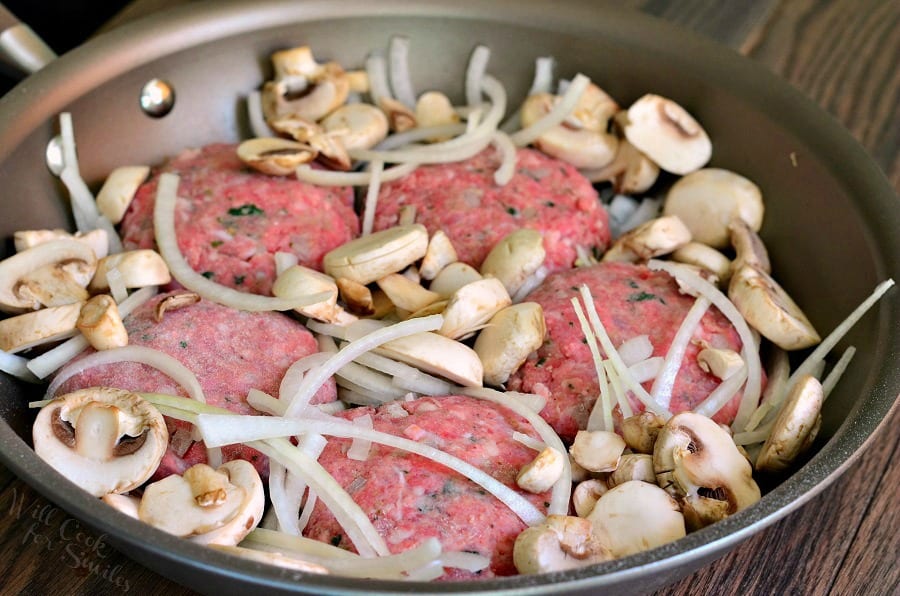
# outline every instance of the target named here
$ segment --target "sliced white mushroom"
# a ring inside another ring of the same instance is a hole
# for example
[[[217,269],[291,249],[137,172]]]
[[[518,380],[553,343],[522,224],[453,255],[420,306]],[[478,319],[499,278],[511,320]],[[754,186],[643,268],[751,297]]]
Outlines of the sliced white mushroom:
[[[14,353],[69,337],[76,331],[76,324],[83,303],[78,303],[46,308],[0,320],[0,349],[10,353]]]
[[[314,123],[345,103],[350,91],[350,78],[339,64],[332,62],[320,64],[315,61],[308,47],[304,46],[274,53],[271,58],[275,69],[275,80],[266,82],[263,86],[261,96],[264,117],[271,122],[288,113]]]
[[[346,278],[337,278],[336,283],[341,299],[346,305],[349,311],[353,314],[361,316],[372,316],[375,312],[375,304],[372,291],[367,286]]]
[[[399,133],[418,127],[415,113],[411,109],[401,102],[389,97],[385,97],[380,99],[378,107],[382,110],[387,117],[390,129]]]
[[[602,257],[602,261],[616,261],[633,262],[644,261],[673,252],[691,241],[691,233],[679,217],[670,215],[653,219],[642,224],[620,237]]]
[[[272,291],[273,296],[284,298],[292,298],[326,292],[330,294],[327,300],[311,305],[294,309],[301,314],[328,323],[346,324],[356,319],[337,305],[338,287],[333,278],[318,271],[300,265],[296,265],[287,269],[278,276],[273,284]]]
[[[702,370],[711,374],[722,380],[726,380],[741,371],[745,365],[744,359],[738,352],[729,349],[706,347],[697,353],[697,363]]]
[[[729,247],[729,226],[734,219],[745,221],[755,232],[761,228],[764,212],[764,206],[761,191],[753,182],[731,171],[715,168],[706,168],[687,175],[675,182],[666,196],[663,209],[664,215],[678,215],[691,232],[693,240],[720,249]]]
[[[412,312],[403,318],[408,319],[428,316],[436,314],[442,314],[447,307],[449,302],[448,300],[439,300],[432,303],[427,306],[416,311]]]
[[[459,261],[450,264],[443,268],[432,281],[429,287],[432,291],[438,294],[444,298],[449,298],[460,288],[470,283],[483,279],[481,274],[471,266],[465,263]]]
[[[177,536],[188,537],[193,541],[202,544],[236,545],[257,526],[262,517],[265,501],[262,481],[252,464],[243,460],[234,460],[224,464],[214,471],[205,464],[198,464],[187,470],[184,476],[173,475],[147,486],[144,491],[139,510],[139,518],[146,523]]]
[[[619,558],[657,547],[679,539],[686,535],[685,522],[677,502],[663,490],[652,484],[639,481],[628,481],[611,489],[600,497],[587,519],[592,522],[595,535],[606,544],[614,557]]]
[[[102,294],[93,297],[82,305],[75,325],[95,350],[105,350],[128,345],[128,333],[124,325],[115,300],[107,294]]]
[[[166,450],[168,438],[165,421],[159,412],[136,394],[118,389],[95,387],[80,390],[57,398],[40,410],[33,426],[33,440],[36,454],[78,486],[97,497],[110,493],[124,493],[141,485],[155,472]]]
[[[728,226],[729,235],[731,244],[735,250],[736,255],[731,267],[735,271],[747,263],[768,274],[771,274],[771,265],[767,250],[762,240],[754,229],[741,219],[734,219]]]
[[[619,463],[615,470],[610,474],[608,481],[608,486],[613,487],[623,484],[628,481],[640,481],[655,484],[656,480],[652,456],[648,454],[624,454],[620,459]]]
[[[237,149],[237,154],[240,160],[251,168],[266,174],[278,176],[290,176],[294,174],[298,166],[313,161],[317,156],[317,151],[309,145],[286,139],[274,138],[257,138],[242,142]]]
[[[797,380],[789,393],[768,437],[765,442],[756,461],[756,470],[771,472],[780,472],[789,468],[794,461],[809,447],[816,436],[821,419],[821,409],[825,398],[821,383],[813,376],[807,375]]]
[[[388,342],[376,349],[375,352],[418,368],[423,371],[441,376],[465,386],[482,386],[483,368],[478,355],[466,345],[438,334],[430,332],[423,332]]]
[[[659,431],[665,424],[665,419],[652,412],[645,411],[637,415],[626,418],[622,421],[621,428],[623,438],[628,448],[637,453],[652,454]]]
[[[96,198],[97,208],[112,224],[119,224],[141,184],[146,180],[151,169],[146,166],[123,166],[115,169],[108,175]]]
[[[46,307],[60,306],[85,301],[89,296],[86,287],[95,269],[93,264],[78,261],[70,264],[56,264],[46,265],[24,275],[20,278],[16,291],[20,297],[30,299]]]
[[[586,170],[582,172],[591,182],[611,182],[616,193],[629,195],[643,193],[650,189],[657,179],[660,171],[659,166],[637,149],[626,139],[619,139],[618,148],[614,160],[602,169]]]
[[[747,460],[737,449],[729,433],[708,417],[690,412],[683,412],[672,417],[660,432],[655,445],[653,459],[658,485],[682,501],[685,520],[690,528],[697,529],[713,523],[748,507],[760,500],[760,490],[752,476],[752,468]]]
[[[538,303],[526,302],[504,308],[492,317],[485,328],[481,330],[474,344],[474,349],[484,365],[484,382],[491,385],[500,386],[506,382],[511,374],[517,370],[533,352],[542,345],[546,331],[546,326],[542,308]]]
[[[327,253],[323,260],[324,271],[335,278],[344,277],[364,285],[404,269],[425,255],[428,244],[428,234],[426,228],[420,224],[397,226],[355,239]]]
[[[113,508],[134,519],[139,519],[139,514],[140,498],[134,496],[114,493],[109,493],[101,497],[101,500]]]
[[[33,247],[53,240],[64,239],[73,239],[86,244],[93,249],[97,259],[105,257],[108,253],[108,235],[106,230],[98,228],[84,233],[78,232],[73,235],[62,229],[42,230],[30,230],[18,231],[14,233],[14,246],[18,253]]]
[[[425,254],[419,269],[422,278],[430,281],[434,279],[440,271],[450,264],[456,262],[458,259],[457,253],[450,239],[442,230],[438,230],[431,237]]]
[[[139,249],[110,255],[100,260],[89,288],[93,292],[101,292],[109,290],[109,284],[107,278],[107,272],[115,267],[121,275],[121,283],[127,288],[138,288],[168,284],[171,280],[171,275],[165,262],[156,251],[148,249]]]
[[[321,121],[321,125],[324,131],[340,141],[343,147],[347,151],[372,148],[384,139],[388,132],[388,122],[384,113],[376,107],[366,103],[356,103],[342,106],[338,108]]]
[[[541,233],[531,229],[519,229],[507,235],[496,244],[488,254],[481,266],[481,275],[494,277],[500,280],[506,288],[510,296],[517,294],[522,287],[540,268],[543,264],[546,256]]]
[[[84,272],[88,272],[92,275],[97,265],[97,259],[93,250],[86,244],[73,239],[64,238],[45,242],[11,256],[0,262],[0,311],[11,313],[19,313],[40,308],[41,302],[34,294],[41,290],[28,283],[28,279],[33,273],[46,267],[59,268],[78,282]]]
[[[697,170],[708,162],[712,153],[712,146],[710,140],[702,126],[681,106],[672,100],[653,94],[647,94],[640,98],[628,109],[624,125],[624,133],[629,142],[651,159],[663,169],[674,174],[684,175]]]
[[[193,292],[179,292],[165,297],[157,303],[154,312],[154,320],[158,323],[162,321],[167,311],[174,311],[198,303],[201,299],[200,295]]]
[[[609,487],[605,479],[591,478],[580,481],[575,487],[572,494],[573,507],[576,513],[579,517],[586,517],[590,514],[600,497],[608,491]]]
[[[466,285],[458,289],[451,297],[443,313],[444,318],[443,323],[438,333],[453,339],[461,339],[479,329],[501,310],[511,304],[511,299],[504,286],[499,279],[492,278],[485,278]]]
[[[601,168],[611,163],[615,158],[619,142],[616,136],[607,132],[609,118],[619,108],[612,99],[592,83],[584,92],[572,115],[561,124],[552,128],[537,139],[533,144],[547,154],[567,162],[580,169],[594,169]],[[521,115],[522,127],[526,128],[547,115],[562,98],[546,93],[538,93],[528,97],[522,106]]]
[[[730,278],[732,262],[729,258],[719,251],[705,244],[697,242],[690,242],[674,250],[671,257],[674,261],[699,267],[708,271],[721,281],[726,282]]]
[[[431,91],[422,94],[418,97],[415,108],[415,118],[418,126],[424,128],[451,124],[459,122],[460,118],[449,99],[445,94],[435,91]],[[442,137],[433,137],[426,140],[433,142],[444,140]]]
[[[609,472],[615,470],[626,446],[624,440],[616,433],[609,431],[588,431],[582,430],[577,432],[571,448],[570,452],[577,463],[586,469],[593,472]]]
[[[401,274],[393,273],[377,280],[378,286],[396,307],[411,312],[416,312],[442,299],[440,295],[425,288]]]
[[[728,296],[740,313],[752,327],[765,337],[784,350],[794,350],[806,348],[822,341],[812,324],[800,308],[780,285],[769,275],[751,265],[744,265],[733,273],[728,290]]]
[[[537,494],[550,490],[563,474],[567,455],[552,447],[547,446],[533,460],[521,468],[516,479],[517,485],[523,490]]]
[[[520,533],[515,542],[513,550],[513,559],[517,570],[523,574],[542,573],[565,570],[606,561],[612,558],[607,548],[598,540],[593,531],[593,524],[588,520],[576,517],[557,515],[549,515],[545,521]]]

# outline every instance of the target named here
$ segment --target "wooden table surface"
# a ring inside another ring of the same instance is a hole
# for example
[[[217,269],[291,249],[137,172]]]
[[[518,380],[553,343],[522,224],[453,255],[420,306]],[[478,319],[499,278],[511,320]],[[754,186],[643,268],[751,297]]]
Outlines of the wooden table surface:
[[[847,127],[887,174],[895,189],[900,189],[900,32],[900,2],[888,0],[643,0],[629,0],[626,4],[708,36],[767,66],[811,97]],[[857,466],[802,509],[759,534],[722,559],[657,594],[666,595],[740,594],[745,595],[791,594],[884,595],[900,593],[900,507],[896,503],[900,481],[900,414],[886,424]],[[127,559],[0,466],[0,594],[105,594],[122,593],[180,595],[193,593]],[[110,25],[179,3],[175,0],[139,0],[114,19]]]

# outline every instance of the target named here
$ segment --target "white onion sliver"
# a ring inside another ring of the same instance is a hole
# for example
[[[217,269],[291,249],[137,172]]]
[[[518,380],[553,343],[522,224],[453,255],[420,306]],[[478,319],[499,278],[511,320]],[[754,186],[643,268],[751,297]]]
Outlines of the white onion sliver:
[[[332,355],[327,362],[305,377],[295,394],[289,398],[290,404],[285,416],[295,416],[305,408],[311,398],[322,384],[345,365],[361,354],[369,351],[389,341],[424,331],[432,331],[440,328],[444,319],[440,314],[412,319],[378,329],[347,345],[336,354]],[[280,394],[281,400],[286,398],[286,394]]]
[[[247,403],[256,410],[270,415],[281,416],[286,408],[286,404],[280,400],[268,394],[257,389],[250,389],[247,395]]]
[[[535,414],[539,414],[544,408],[546,406],[547,398],[541,395],[533,393],[525,393],[512,391],[508,391],[504,394]]]
[[[286,490],[286,479],[287,469],[277,461],[269,461],[269,477],[268,481],[269,497],[276,517],[278,530],[293,536],[300,536],[302,532],[298,524],[301,501],[303,496],[303,492],[291,494]]]
[[[409,38],[401,36],[395,36],[390,39],[389,52],[389,72],[391,88],[396,99],[409,108],[415,108],[416,102],[416,95],[413,88],[408,59],[409,51]]]
[[[419,127],[390,135],[375,147],[378,151],[383,151],[400,148],[418,142],[433,138],[438,138],[450,136],[456,136],[466,132],[466,125],[461,123],[453,123],[426,127]]]
[[[310,519],[315,507],[318,497],[313,489],[307,489],[306,496],[300,515],[298,522],[298,526],[301,532],[304,531]]]
[[[365,68],[369,83],[369,94],[373,104],[380,107],[384,99],[392,99],[390,88],[388,82],[387,63],[383,55],[379,52],[372,52],[365,61]]]
[[[259,528],[255,528],[244,540],[252,548],[265,545],[300,555],[309,556],[325,560],[347,560],[357,562],[362,562],[362,557],[347,550],[336,547],[324,542],[308,538],[293,536],[281,532]]]
[[[299,259],[296,254],[279,251],[275,253],[274,258],[276,275],[281,275],[283,272],[299,263]]]
[[[546,57],[538,57],[535,61],[535,69],[533,82],[525,98],[540,93],[548,93],[551,91],[553,82],[553,72],[556,64],[555,59],[551,56]],[[507,133],[512,133],[520,123],[519,119],[522,107],[521,105],[499,128]]]
[[[384,170],[384,162],[376,160],[371,163],[370,173],[372,173],[365,200],[363,222],[361,235],[364,236],[371,234],[374,226],[374,220],[381,183],[381,176]]]
[[[648,335],[640,335],[631,338],[622,343],[618,349],[620,355],[624,363],[630,367],[635,364],[651,357],[653,352],[653,346]]]
[[[647,391],[638,383],[634,379],[625,365],[601,321],[589,288],[584,284],[580,287],[580,291],[587,315],[593,329],[603,348],[606,355],[626,389],[630,390],[638,400],[642,402],[647,409],[654,412],[667,419],[671,417],[671,411],[657,403]]]
[[[339,412],[343,411],[347,409],[345,404],[340,401],[329,402],[331,403],[319,404],[316,405],[316,409],[321,413],[325,415],[333,415]]]
[[[359,461],[366,461],[369,456],[371,445],[371,441],[362,437],[354,437],[346,454],[348,459]],[[352,423],[361,428],[370,430],[374,429],[373,420],[370,414],[366,414],[353,419]]]
[[[432,582],[436,580],[444,574],[444,568],[440,565],[438,559],[428,564],[418,568],[410,570],[407,574],[407,578],[409,581],[420,582]]]
[[[822,384],[824,399],[827,399],[842,376],[855,355],[857,349],[853,346],[849,346],[844,352],[838,361],[823,381]]]
[[[494,174],[494,181],[496,185],[503,186],[510,182],[514,174],[517,160],[517,149],[507,134],[498,130],[492,136],[491,142],[498,150],[501,156],[501,164]]]
[[[768,437],[771,431],[771,425],[751,432],[736,433],[733,437],[734,443],[739,446],[745,446],[764,442]]]
[[[39,383],[40,379],[28,368],[28,360],[22,356],[11,354],[5,351],[0,350],[0,370],[9,374],[21,380],[31,383]]]
[[[90,345],[84,336],[79,334],[56,347],[31,360],[27,364],[28,369],[41,380],[45,378],[71,360]],[[156,287],[146,287],[135,292],[118,305],[120,315],[123,319],[139,306],[151,298],[156,294]]]
[[[439,565],[443,567],[457,568],[472,572],[476,572],[487,568],[490,563],[490,559],[486,556],[474,553],[459,551],[453,551],[449,552],[444,552],[439,558]]]
[[[747,377],[747,366],[742,366],[740,370],[722,382],[699,404],[694,408],[694,412],[711,418],[735,396]]]
[[[116,254],[122,252],[123,248],[121,240],[114,226],[106,216],[99,214],[95,220],[95,224],[98,229],[102,229],[106,231],[107,243],[107,254]]]
[[[492,402],[506,407],[527,420],[546,444],[564,454],[568,453],[559,436],[541,416],[509,393],[505,393],[487,388],[464,387],[457,390],[460,394]],[[571,495],[572,481],[572,475],[568,457],[564,461],[564,470],[560,477],[553,486],[548,514],[567,515]]]
[[[252,416],[212,415],[200,414],[198,420],[204,439],[208,445],[222,446],[228,444],[241,443],[250,444],[262,440],[311,432],[343,438],[363,438],[386,446],[416,454],[441,464],[463,475],[494,495],[530,526],[540,522],[545,518],[530,502],[517,492],[471,464],[431,446],[387,433],[357,427],[345,421],[336,419],[331,421]]]
[[[776,401],[785,398],[784,389],[787,385],[790,374],[790,364],[789,357],[786,351],[773,346],[767,370],[767,384],[761,398],[760,403],[750,417],[742,431],[752,431],[757,428],[770,413],[774,409],[780,404]]]
[[[531,143],[554,127],[562,123],[576,107],[582,95],[590,83],[590,79],[584,75],[579,73],[575,77],[566,92],[552,110],[543,117],[529,126],[512,134],[511,139],[517,146],[522,147]]]
[[[421,371],[411,366],[384,356],[369,352],[356,357],[355,362],[381,372],[392,376],[392,384],[405,390],[427,395],[449,395],[453,386],[450,383]]]
[[[664,362],[664,358],[658,356],[645,359],[629,366],[629,370],[637,382],[644,383],[652,380],[656,378],[662,370]]]
[[[487,65],[490,59],[490,49],[482,45],[478,45],[473,51],[467,66],[465,78],[465,85],[466,101],[469,106],[479,106],[482,102],[482,83],[487,71]]]
[[[248,118],[252,134],[257,138],[268,138],[277,136],[268,125],[264,117],[262,106],[261,94],[258,90],[254,90],[247,95],[246,102]]]
[[[312,332],[336,338],[343,341],[350,341],[357,339],[374,330],[388,326],[386,322],[373,319],[361,319],[348,325],[339,325],[321,322],[311,319],[307,321],[306,327]]]
[[[732,425],[733,430],[743,428],[759,403],[761,387],[761,365],[759,355],[754,338],[746,322],[728,298],[714,286],[687,268],[680,265],[653,259],[648,262],[648,267],[653,270],[664,270],[711,301],[728,320],[736,330],[742,342],[741,353],[747,367],[747,379],[739,409]]]
[[[110,293],[113,298],[117,303],[121,303],[128,296],[127,289],[124,282],[123,277],[118,267],[112,267],[106,272],[106,277]]]
[[[540,452],[546,447],[545,443],[530,436],[515,430],[512,434],[512,439],[520,443],[533,450]]]
[[[384,401],[389,401],[403,397],[407,391],[393,385],[390,377],[353,362],[349,362],[336,372],[339,386],[342,380],[349,381],[350,385],[342,385],[354,390],[366,394]]]
[[[217,283],[194,271],[187,262],[178,245],[175,230],[175,211],[179,178],[176,174],[163,173],[159,179],[153,218],[155,237],[159,252],[167,264],[173,277],[187,289],[193,291],[211,301],[240,310],[253,311],[287,310],[319,303],[329,299],[329,293],[325,292],[296,298],[284,299],[244,293]]]
[[[350,405],[367,406],[377,407],[387,402],[384,398],[374,397],[364,389],[356,390],[344,385],[353,385],[343,380],[343,382],[339,382],[337,395],[340,402]]]
[[[624,387],[615,367],[610,360],[606,360],[603,364],[611,386],[611,392],[619,406],[621,414],[623,418],[630,418],[633,414],[633,410],[630,402],[628,398],[628,392]]]
[[[76,228],[80,232],[88,232],[96,227],[97,213],[93,196],[76,169],[66,165],[60,174],[60,178],[69,192],[72,210]]]
[[[591,328],[583,309],[577,299],[573,297],[572,305],[590,351],[598,381],[599,393],[595,400],[587,425],[587,430],[600,430],[613,431],[612,407],[609,397],[606,374],[596,337]]]
[[[296,170],[296,175],[299,180],[321,186],[364,186],[369,184],[373,177],[373,173],[369,171],[359,172],[346,172],[315,169],[307,164],[301,164]],[[409,174],[416,169],[417,163],[404,163],[387,169],[379,176],[382,183],[399,179]]]
[[[299,390],[307,372],[321,366],[331,357],[330,354],[320,352],[311,354],[296,361],[285,371],[279,386],[279,400],[285,404],[285,411],[289,406],[291,399]]]
[[[678,372],[682,367],[685,354],[692,338],[709,308],[711,303],[706,297],[700,296],[694,302],[682,321],[666,354],[662,368],[652,385],[650,393],[653,399],[668,409],[671,402],[672,392]]]
[[[135,362],[152,367],[164,373],[185,389],[192,399],[202,403],[206,402],[202,389],[195,375],[179,361],[166,353],[144,346],[129,345],[122,347],[105,350],[90,354],[81,359],[71,367],[58,375],[48,387],[46,393],[47,398],[54,397],[57,389],[66,381],[72,377],[88,369],[101,365],[122,362]]]

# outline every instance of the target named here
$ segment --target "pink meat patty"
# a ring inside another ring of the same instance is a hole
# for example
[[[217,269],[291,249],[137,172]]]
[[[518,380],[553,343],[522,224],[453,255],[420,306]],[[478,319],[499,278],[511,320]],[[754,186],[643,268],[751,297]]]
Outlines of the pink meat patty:
[[[154,319],[156,304],[169,294],[156,296],[124,319],[130,345],[150,347],[174,357],[195,374],[209,404],[241,414],[259,414],[246,401],[247,392],[254,388],[276,397],[283,374],[294,361],[319,351],[314,337],[302,324],[281,313],[238,311],[206,300],[175,310],[167,310],[159,324]],[[93,386],[108,386],[134,391],[156,392],[186,396],[185,390],[163,373],[143,364],[125,362],[94,367],[76,375],[62,385],[59,394]],[[155,477],[162,478],[173,473],[180,474],[193,464],[206,461],[206,452],[201,443],[196,443],[180,458],[170,446]],[[224,460],[245,459],[253,463],[263,476],[267,475],[267,460],[255,450],[242,446],[225,446],[223,450]],[[330,380],[315,396],[313,403],[325,403],[336,400],[336,388]],[[171,434],[178,428],[189,428],[186,424],[168,420]],[[77,359],[63,369],[79,366]]]
[[[353,210],[353,192],[347,187],[317,187],[290,177],[267,176],[246,168],[236,155],[236,145],[215,144],[183,152],[158,169],[150,180],[140,187],[122,222],[121,232],[126,249],[154,247],[152,216],[159,174],[163,172],[177,173],[180,177],[176,215],[176,231],[179,246],[193,269],[224,285],[253,293],[269,295],[274,278],[274,252],[296,253],[301,264],[320,270],[324,254],[354,238],[359,233],[359,220]]]
[[[351,495],[368,515],[392,552],[398,553],[414,547],[431,537],[437,538],[446,550],[478,553],[491,559],[490,568],[476,574],[456,569],[449,570],[441,579],[462,579],[516,574],[512,554],[515,537],[527,527],[511,510],[475,483],[444,467],[420,456],[374,443],[366,461],[351,460],[346,455],[350,440],[330,439],[319,461]],[[537,437],[527,421],[503,407],[469,397],[447,396],[405,402],[399,401],[377,408],[354,408],[340,414],[350,420],[369,414],[376,430],[412,439],[445,451],[479,468],[510,487],[516,487],[515,480],[520,468],[535,457],[535,452],[512,438],[514,430]],[[349,542],[331,513],[318,503],[305,532],[311,538],[349,548]],[[542,511],[546,511],[548,494],[537,495],[522,493]]]
[[[548,402],[541,414],[565,440],[571,441],[579,429],[584,429],[599,391],[593,360],[570,301],[582,284],[588,284],[601,320],[616,346],[636,336],[648,335],[653,346],[653,356],[664,356],[695,298],[680,293],[674,280],[665,272],[652,271],[644,266],[622,263],[601,263],[594,266],[569,270],[551,276],[525,300],[541,303],[546,320],[548,337],[533,359],[529,359],[511,378],[508,384],[510,390],[533,392],[547,396]],[[695,359],[700,347],[693,341],[688,347],[674,385],[670,409],[674,412],[691,410],[719,385],[719,379],[701,370]],[[735,329],[715,307],[710,307],[694,334],[694,340],[704,340],[712,346],[739,351],[742,344]],[[740,397],[736,396],[714,418],[717,422],[730,423],[736,413]],[[644,408],[633,398],[630,402],[637,412]],[[653,382],[643,385],[649,390]]]
[[[517,152],[516,172],[511,181],[503,186],[496,186],[492,176],[501,163],[496,150],[488,149],[468,160],[454,163],[422,166],[404,178],[381,187],[376,211],[375,230],[385,229],[398,223],[400,209],[404,206],[416,207],[416,223],[422,223],[431,234],[440,229],[450,237],[460,260],[478,268],[495,243],[520,227],[541,231],[547,255],[545,265],[550,272],[571,267],[577,258],[576,247],[603,252],[609,243],[608,217],[589,181],[570,165],[534,150],[522,149]]]

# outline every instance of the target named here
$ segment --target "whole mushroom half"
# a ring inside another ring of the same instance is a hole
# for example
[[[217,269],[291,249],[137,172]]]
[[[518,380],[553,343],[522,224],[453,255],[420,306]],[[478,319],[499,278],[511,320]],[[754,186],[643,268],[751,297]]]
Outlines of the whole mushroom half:
[[[148,403],[135,394],[124,390],[101,387],[93,387],[67,394],[56,399],[40,410],[33,426],[33,441],[36,454],[70,480],[93,495],[98,497],[111,493],[122,493],[136,488],[152,476],[164,455],[168,442],[168,433],[162,415]]]
[[[514,563],[518,571],[523,574],[559,571],[606,561],[612,558],[610,552],[594,535],[592,523],[585,518],[557,515],[549,515],[543,523],[531,527],[520,533],[515,542],[513,552]]]
[[[628,109],[624,127],[625,136],[634,147],[645,154],[663,169],[674,174],[684,175],[697,170],[705,165],[711,157],[712,147],[710,140],[702,126],[681,106],[672,100],[657,95],[647,94],[639,99]]]
[[[708,417],[690,412],[683,412],[671,418],[660,431],[655,444],[653,460],[658,484],[669,493],[681,501],[686,522],[691,529],[699,529],[737,512],[757,502],[761,496],[760,490],[752,476],[752,469],[748,461],[738,450],[729,433]]]
[[[42,243],[20,252],[0,262],[0,310],[15,314],[38,309],[41,305],[54,306],[87,300],[85,288],[96,270],[97,258],[93,250],[86,243],[70,238],[63,238]]]

